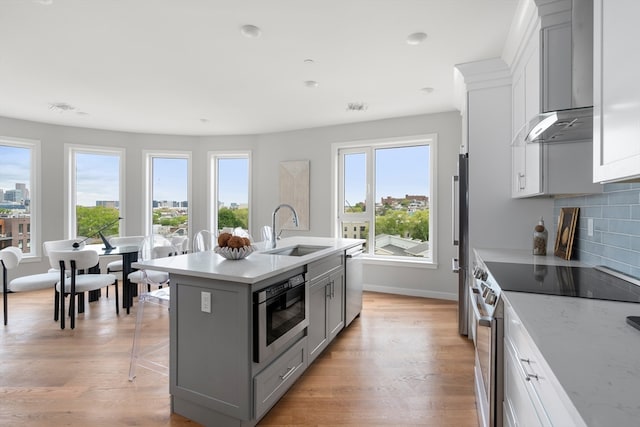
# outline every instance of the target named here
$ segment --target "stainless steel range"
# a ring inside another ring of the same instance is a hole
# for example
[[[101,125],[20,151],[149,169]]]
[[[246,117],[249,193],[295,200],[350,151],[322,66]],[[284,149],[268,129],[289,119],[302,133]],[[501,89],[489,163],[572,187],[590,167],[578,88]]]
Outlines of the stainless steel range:
[[[474,279],[471,286],[470,299],[471,314],[470,333],[475,345],[475,389],[479,422],[481,427],[502,427],[503,375],[503,339],[504,327],[503,304],[501,298],[501,289],[481,260],[477,259],[473,272]]]

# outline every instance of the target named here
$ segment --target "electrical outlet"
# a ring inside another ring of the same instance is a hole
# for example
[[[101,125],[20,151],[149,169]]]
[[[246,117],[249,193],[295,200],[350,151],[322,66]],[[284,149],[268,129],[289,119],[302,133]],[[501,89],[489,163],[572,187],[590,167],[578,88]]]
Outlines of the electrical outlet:
[[[587,223],[587,233],[588,237],[593,237],[594,233],[594,231],[593,218],[588,218]]]
[[[201,310],[202,312],[211,313],[211,293],[209,292],[201,292]]]

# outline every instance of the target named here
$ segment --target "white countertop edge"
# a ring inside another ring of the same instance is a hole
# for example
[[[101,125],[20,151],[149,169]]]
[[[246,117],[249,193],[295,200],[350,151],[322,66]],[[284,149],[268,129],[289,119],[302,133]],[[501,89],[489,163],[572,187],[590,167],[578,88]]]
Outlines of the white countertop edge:
[[[320,237],[304,237],[300,236],[282,239],[277,242],[277,248],[284,248],[297,245],[328,246],[328,248],[303,256],[287,256],[263,253],[273,249],[264,247],[264,242],[255,243],[259,250],[240,260],[228,260],[212,251],[194,253],[133,263],[132,266],[139,269],[144,268],[167,272],[171,274],[186,275],[200,278],[221,280],[247,284],[253,284],[309,263],[326,256],[363,244],[366,240],[360,239],[332,238]]]

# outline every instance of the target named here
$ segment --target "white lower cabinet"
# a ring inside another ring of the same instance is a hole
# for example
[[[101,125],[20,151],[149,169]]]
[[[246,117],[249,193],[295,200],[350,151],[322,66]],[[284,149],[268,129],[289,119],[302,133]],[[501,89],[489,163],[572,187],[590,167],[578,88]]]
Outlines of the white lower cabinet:
[[[504,324],[504,389],[503,418],[506,425],[511,426],[559,426],[563,427],[586,426],[560,384],[513,309],[505,297]]]

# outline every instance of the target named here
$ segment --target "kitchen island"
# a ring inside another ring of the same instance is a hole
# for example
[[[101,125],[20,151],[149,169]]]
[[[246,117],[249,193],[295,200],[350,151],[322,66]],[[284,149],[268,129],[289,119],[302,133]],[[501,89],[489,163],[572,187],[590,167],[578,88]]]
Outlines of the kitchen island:
[[[311,237],[295,237],[279,240],[275,250],[258,245],[258,250],[242,260],[228,260],[211,251],[183,255],[135,263],[133,267],[151,269],[169,272],[171,285],[170,322],[170,388],[172,411],[208,426],[254,426],[305,370],[311,360],[321,352],[344,326],[345,294],[345,252],[364,243],[362,239],[342,239]],[[289,281],[302,275],[305,279],[305,301],[307,326],[286,340],[285,344],[275,352],[258,355],[256,340],[259,314],[255,308],[257,292]],[[304,248],[306,252],[286,255],[284,248]]]
[[[526,333],[544,359],[561,389],[559,395],[568,399],[566,405],[574,407],[581,420],[575,420],[574,425],[601,426],[636,426],[640,417],[640,406],[638,398],[640,394],[640,330],[635,329],[626,323],[626,316],[640,316],[640,304],[560,296],[504,291],[506,301],[516,315]],[[585,266],[577,261],[567,261],[552,256],[540,257],[531,255],[529,251],[506,251],[481,249],[476,251],[484,261],[525,263],[531,264],[579,266]]]

